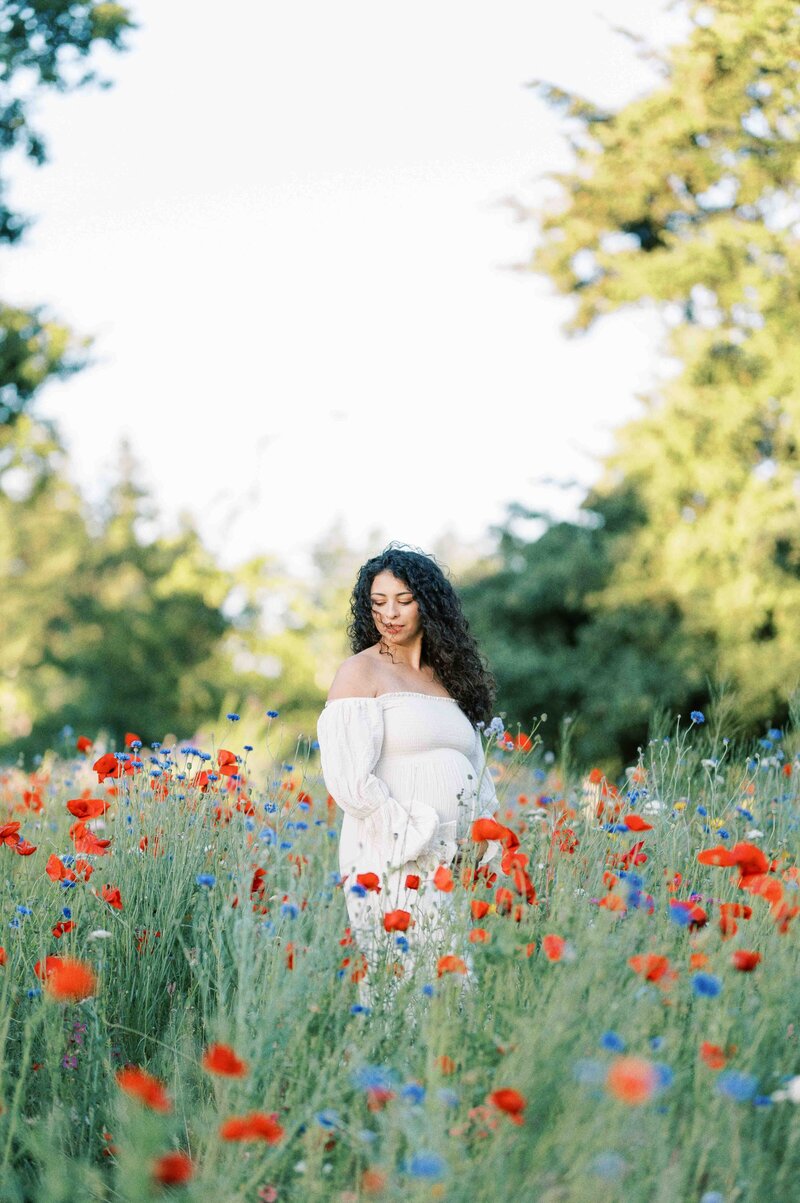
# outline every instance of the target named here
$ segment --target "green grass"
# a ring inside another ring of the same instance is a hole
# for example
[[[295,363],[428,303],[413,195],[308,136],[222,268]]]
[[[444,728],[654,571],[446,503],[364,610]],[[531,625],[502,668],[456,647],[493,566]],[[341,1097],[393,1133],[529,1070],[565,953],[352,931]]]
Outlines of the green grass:
[[[800,916],[782,934],[766,898],[740,891],[734,869],[698,864],[699,849],[751,839],[772,859],[788,905],[800,900],[790,869],[797,864],[800,772],[783,773],[795,745],[787,735],[784,763],[766,750],[717,745],[699,727],[645,748],[639,797],[619,800],[653,825],[645,834],[607,831],[596,813],[597,788],[578,776],[565,781],[535,753],[524,760],[498,751],[500,819],[518,831],[539,899],[519,916],[490,913],[479,923],[490,935],[488,943],[469,943],[471,897],[494,898],[486,888],[454,890],[447,947],[470,959],[472,974],[436,977],[428,958],[397,978],[390,968],[405,958],[390,934],[373,975],[373,1011],[356,1013],[355,949],[341,943],[347,922],[342,887],[336,884],[336,813],[330,813],[314,754],[297,759],[292,770],[253,773],[232,793],[219,781],[205,794],[187,784],[199,761],[159,801],[150,789],[148,754],[142,772],[122,779],[100,835],[113,840],[108,855],[91,857],[93,876],[66,890],[44,873],[47,857],[71,853],[67,799],[106,794],[83,759],[47,759],[40,812],[22,805],[29,778],[16,768],[3,774],[4,809],[38,850],[28,858],[0,846],[0,916],[7,959],[0,973],[2,1084],[0,1198],[5,1201],[144,1200],[168,1197],[225,1203],[384,1200],[490,1203],[499,1198],[548,1203],[792,1199],[800,1167],[800,1108],[770,1098],[800,1071],[798,985]],[[79,1003],[56,1002],[33,973],[46,955],[74,956],[94,966],[97,994]],[[613,1096],[605,1075],[622,1054],[656,1064],[661,1084],[645,1102],[633,1106]],[[165,1082],[173,1107],[167,1115],[151,1111],[119,1090],[114,1074],[125,1064],[139,1065]],[[254,1112],[275,1113],[285,1133],[278,1143],[222,1141],[218,1130],[225,1118]],[[152,1180],[153,1159],[174,1148],[189,1152],[195,1168],[191,1182],[166,1190]],[[622,855],[643,839],[639,906],[629,877],[613,886],[627,910],[599,907]],[[214,1040],[230,1044],[250,1067],[242,1078],[215,1077],[201,1068],[202,1051]],[[632,971],[628,958],[648,951],[669,957],[675,980],[651,983]],[[694,930],[671,920],[669,902],[694,892],[709,919]],[[722,939],[719,901],[746,901],[754,912],[733,937]],[[486,1100],[504,1086],[520,1090],[528,1103],[519,1126]],[[716,997],[695,993],[692,953],[708,958],[700,971],[720,979]],[[720,1089],[730,1071],[752,1076],[751,1097],[739,1102]],[[729,1050],[727,1068],[714,1072],[698,1057],[703,1040]],[[758,950],[763,958],[752,974],[736,972],[730,960],[735,948]],[[549,961],[540,947],[546,933],[568,941],[561,961]],[[98,896],[106,884],[120,888],[124,910],[114,910]],[[51,932],[67,906],[76,927],[58,940]],[[562,852],[555,824],[572,828],[578,847]],[[254,866],[265,868],[263,897],[249,898]],[[609,1031],[626,1047],[621,1055],[600,1042]],[[389,1094],[371,1095],[364,1081],[382,1081]],[[222,742],[240,752],[232,731]]]

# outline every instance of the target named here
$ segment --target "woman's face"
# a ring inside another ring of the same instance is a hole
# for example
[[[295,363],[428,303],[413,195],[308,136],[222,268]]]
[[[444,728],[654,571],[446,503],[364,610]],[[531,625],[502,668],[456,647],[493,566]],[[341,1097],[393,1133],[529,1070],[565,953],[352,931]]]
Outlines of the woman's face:
[[[418,634],[421,628],[421,620],[418,603],[408,585],[388,571],[382,571],[374,577],[370,592],[372,611],[376,627],[382,639],[391,645],[406,644]]]

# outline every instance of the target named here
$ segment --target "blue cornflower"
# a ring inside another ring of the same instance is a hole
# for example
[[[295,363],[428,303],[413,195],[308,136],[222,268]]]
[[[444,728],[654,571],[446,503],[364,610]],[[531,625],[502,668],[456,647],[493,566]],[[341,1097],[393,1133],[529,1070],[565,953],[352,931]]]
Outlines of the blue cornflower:
[[[225,715],[227,719],[232,722],[238,722],[240,719],[240,715],[236,713],[229,713]]]
[[[395,946],[403,952],[408,951],[409,945],[408,940],[403,934],[398,934],[395,938]]]
[[[253,746],[251,745],[243,745],[244,752],[248,752],[253,751]]]
[[[767,734],[771,740],[776,741],[782,739],[782,731],[777,728],[770,728]]]
[[[702,973],[697,973],[692,981],[692,988],[695,994],[702,996],[713,997],[718,996],[722,989],[722,983],[719,977],[712,974]]]
[[[266,713],[267,717],[272,718],[278,717],[279,712],[275,710],[268,710]]]
[[[16,911],[23,916],[27,916],[33,913],[31,909],[24,905],[18,904],[16,907]]]
[[[299,913],[299,907],[295,904],[290,902],[286,902],[281,905],[280,910],[281,914],[287,915],[293,919],[296,918]]]
[[[693,723],[701,724],[705,722],[705,717],[702,711],[694,710],[690,714],[690,718]]]
[[[317,1122],[321,1127],[329,1129],[336,1127],[341,1123],[338,1112],[332,1109],[325,1109],[316,1113],[314,1117]]]
[[[625,833],[629,830],[626,824],[622,823],[607,823],[603,825],[605,831],[616,833]]]
[[[454,1107],[458,1106],[460,1100],[457,1092],[447,1087],[442,1087],[437,1092],[437,1096],[444,1105],[448,1107]]]
[[[62,914],[64,918],[69,919],[72,917],[72,913],[71,908],[65,906],[62,910]]]
[[[661,1090],[670,1087],[674,1080],[674,1071],[667,1064],[660,1062],[654,1062],[652,1067],[656,1070],[657,1085],[657,1089]]]
[[[720,828],[717,832],[718,837],[721,839],[726,839],[730,838],[730,832],[724,828]]]
[[[617,1033],[612,1030],[608,1030],[601,1035],[599,1042],[602,1048],[610,1051],[619,1052],[624,1051],[626,1044],[623,1038]]]
[[[400,1091],[401,1097],[414,1104],[419,1104],[423,1102],[426,1092],[424,1087],[418,1083],[414,1082],[409,1082],[402,1087]]]
[[[371,1013],[371,1009],[367,1006],[359,1004],[353,1004],[350,1008],[351,1014],[357,1015],[359,1014],[363,1014],[367,1015]]]
[[[705,816],[708,814],[707,808],[699,804],[696,809],[698,814]]]
[[[354,1071],[352,1075],[352,1079],[355,1085],[364,1090],[389,1090],[393,1083],[391,1072],[380,1066],[365,1065]]]
[[[426,984],[422,986],[421,991],[425,997],[433,997],[435,993],[434,986],[430,984]]]
[[[739,814],[748,821],[752,822],[754,817],[750,811],[743,807],[737,805],[736,809]]]
[[[411,1159],[407,1167],[407,1171],[412,1177],[437,1179],[443,1177],[447,1171],[447,1164],[439,1154],[429,1151],[418,1151]]]
[[[655,1051],[659,1050],[662,1046],[664,1042],[664,1038],[660,1036],[655,1036],[650,1038],[649,1043],[650,1047]]]
[[[196,876],[196,883],[203,887],[210,888],[214,886],[216,879],[213,874],[201,873]]]
[[[350,893],[358,897],[366,897],[367,891],[365,887],[359,883],[354,883],[349,889]]]
[[[716,1089],[723,1095],[737,1102],[746,1102],[753,1098],[757,1088],[757,1079],[750,1073],[732,1070],[721,1074],[716,1082]]]
[[[284,840],[285,841],[281,841],[280,848],[283,850],[290,850],[293,846],[292,842]]]

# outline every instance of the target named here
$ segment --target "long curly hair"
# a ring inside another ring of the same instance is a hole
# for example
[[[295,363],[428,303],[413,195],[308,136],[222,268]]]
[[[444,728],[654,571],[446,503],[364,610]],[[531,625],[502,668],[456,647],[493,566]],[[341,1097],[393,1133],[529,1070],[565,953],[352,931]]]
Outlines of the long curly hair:
[[[381,571],[388,571],[408,586],[418,604],[422,629],[422,663],[432,667],[439,680],[473,724],[490,721],[496,693],[496,680],[483,662],[455,589],[433,557],[390,544],[380,554],[368,560],[359,571],[350,602],[351,618],[347,630],[353,654],[362,651],[381,641],[374,618],[370,596],[373,580]]]

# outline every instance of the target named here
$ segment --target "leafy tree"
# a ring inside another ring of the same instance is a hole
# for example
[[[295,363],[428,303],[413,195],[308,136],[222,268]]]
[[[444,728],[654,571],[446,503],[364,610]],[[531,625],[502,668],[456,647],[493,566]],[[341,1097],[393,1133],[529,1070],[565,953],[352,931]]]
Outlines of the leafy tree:
[[[727,683],[736,694],[740,718],[749,725],[781,719],[800,672],[800,354],[794,336],[800,317],[800,252],[797,241],[800,194],[800,10],[792,0],[756,0],[745,7],[734,0],[691,1],[689,36],[661,57],[662,81],[650,92],[613,113],[551,84],[538,84],[541,95],[564,112],[575,157],[574,168],[556,176],[559,198],[540,215],[541,236],[532,264],[576,303],[569,329],[577,333],[626,306],[656,305],[664,320],[664,348],[677,370],[646,399],[643,413],[622,428],[601,479],[585,500],[584,511],[600,523],[594,542],[607,576],[585,599],[589,619],[573,650],[563,633],[553,637],[553,661],[571,666],[565,679],[579,682],[574,704],[591,712],[592,689],[580,678],[588,647],[595,649],[595,668],[614,692],[614,668],[633,655],[647,621],[659,671],[648,674],[668,702],[689,707],[708,678]],[[548,545],[565,533],[549,532],[532,561],[544,575]],[[632,503],[638,520],[609,526],[608,515]],[[614,715],[603,727],[612,741],[620,725]],[[610,709],[624,706],[626,694],[615,690]],[[570,532],[575,553],[582,547],[580,534]],[[661,667],[672,668],[660,689]],[[575,554],[574,573],[586,572]]]
[[[48,158],[43,136],[32,126],[29,115],[32,99],[42,87],[64,92],[98,82],[97,72],[86,64],[97,42],[122,50],[125,31],[132,26],[128,9],[124,5],[86,0],[0,0],[0,245],[15,244],[23,235],[30,222],[7,205],[6,165],[13,154],[20,152],[40,166]],[[47,316],[41,305],[28,311],[7,303],[0,303],[0,427],[16,421],[45,380],[74,372],[84,362],[88,341],[74,336],[66,326]]]

